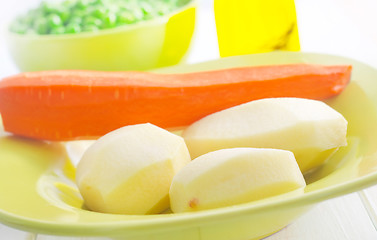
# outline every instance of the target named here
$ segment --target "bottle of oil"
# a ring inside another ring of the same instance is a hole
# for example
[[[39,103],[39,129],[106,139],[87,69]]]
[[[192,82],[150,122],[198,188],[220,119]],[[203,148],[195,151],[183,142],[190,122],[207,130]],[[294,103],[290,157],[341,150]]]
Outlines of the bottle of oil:
[[[222,57],[255,53],[266,52],[277,50],[299,51],[300,47],[297,24],[296,12],[295,7],[294,0],[214,0],[214,7],[217,33],[220,55]]]

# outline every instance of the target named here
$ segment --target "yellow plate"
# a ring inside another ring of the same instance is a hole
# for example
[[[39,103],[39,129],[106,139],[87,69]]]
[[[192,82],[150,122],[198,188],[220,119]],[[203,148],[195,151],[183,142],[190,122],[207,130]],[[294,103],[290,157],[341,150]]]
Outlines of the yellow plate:
[[[54,235],[95,236],[107,236],[115,239],[152,240],[235,240],[256,239],[279,230],[294,220],[318,202],[363,189],[377,183],[377,93],[377,70],[354,60],[335,56],[305,53],[276,52],[264,54],[249,55],[226,58],[200,64],[179,66],[158,70],[165,72],[182,72],[251,65],[294,63],[345,64],[352,64],[354,68],[350,85],[337,97],[326,102],[342,113],[349,122],[348,139],[348,146],[340,149],[325,165],[309,175],[305,176],[308,183],[304,193],[300,195],[289,194],[240,205],[193,213],[152,215],[148,216],[138,216],[95,213],[82,208],[82,200],[74,183],[74,167],[63,146],[69,146],[70,156],[74,156],[74,150],[81,152],[85,149],[85,142],[56,143],[52,144],[22,139],[10,136],[2,136],[0,142],[0,221],[10,226],[28,231]]]

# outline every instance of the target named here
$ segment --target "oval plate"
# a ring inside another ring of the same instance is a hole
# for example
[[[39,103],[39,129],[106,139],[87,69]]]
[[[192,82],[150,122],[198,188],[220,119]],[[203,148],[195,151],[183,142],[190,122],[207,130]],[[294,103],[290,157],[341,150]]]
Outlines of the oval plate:
[[[85,209],[79,193],[74,183],[74,165],[73,158],[83,152],[90,142],[48,143],[29,140],[3,134],[0,141],[0,221],[12,227],[27,231],[53,235],[110,237],[116,239],[149,240],[174,240],[178,239],[201,240],[257,239],[277,231],[291,222],[320,201],[336,197],[366,188],[377,183],[377,93],[377,70],[351,59],[328,55],[293,52],[276,52],[270,53],[230,57],[193,65],[185,65],[156,70],[158,72],[186,72],[255,65],[298,63],[337,64],[353,64],[352,81],[340,95],[325,102],[343,114],[348,121],[348,146],[340,149],[320,168],[304,177],[308,184],[303,194],[288,194],[235,206],[193,213],[149,215],[145,216],[106,214],[93,212]]]

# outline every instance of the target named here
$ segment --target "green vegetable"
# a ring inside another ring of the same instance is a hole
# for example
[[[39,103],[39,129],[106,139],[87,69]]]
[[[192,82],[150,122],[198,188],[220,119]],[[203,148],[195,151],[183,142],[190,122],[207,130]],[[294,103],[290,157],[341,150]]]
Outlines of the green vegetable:
[[[106,28],[111,28],[115,26],[117,17],[116,16],[114,13],[108,13],[107,16],[104,17],[103,22],[103,27]]]
[[[59,15],[55,14],[50,14],[47,18],[48,24],[51,29],[61,26],[63,23],[63,22]]]
[[[48,32],[48,24],[45,18],[37,18],[34,22],[33,26],[35,31],[39,34],[47,34]]]
[[[64,27],[60,26],[61,27],[58,27],[51,29],[50,34],[64,34],[66,31]]]
[[[89,16],[84,19],[84,23],[85,27],[88,26],[96,26],[98,31],[98,29],[103,23],[101,19],[91,16]]]
[[[81,28],[79,24],[77,23],[72,23],[68,25],[67,26],[65,32],[66,33],[77,33],[81,32]]]
[[[135,15],[134,15],[130,12],[128,11],[124,11],[120,13],[117,19],[117,23],[118,25],[129,24],[136,22],[138,20]]]
[[[95,25],[87,25],[81,30],[84,32],[94,32],[99,30],[99,28]]]
[[[106,17],[107,11],[105,7],[98,7],[100,8],[95,8],[93,12],[92,11],[92,15],[98,18],[102,19]]]
[[[49,2],[43,1],[36,9],[32,9],[22,16],[17,18],[9,25],[9,31],[20,34],[62,34],[86,32],[93,32],[103,29],[107,29],[130,24],[155,18],[169,13],[189,2],[189,0],[65,0],[61,2]]]

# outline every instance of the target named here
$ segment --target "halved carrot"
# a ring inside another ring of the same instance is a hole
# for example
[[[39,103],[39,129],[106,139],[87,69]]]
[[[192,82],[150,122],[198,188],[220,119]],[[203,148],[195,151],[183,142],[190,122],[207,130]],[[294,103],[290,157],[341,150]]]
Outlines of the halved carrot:
[[[149,122],[164,128],[170,129],[189,125],[195,121],[211,113],[256,99],[271,97],[298,97],[314,99],[324,99],[332,97],[340,93],[350,80],[351,66],[327,66],[303,64],[281,65],[235,68],[212,71],[180,74],[161,74],[141,72],[107,72],[85,71],[52,71],[24,73],[6,78],[0,81],[0,111],[2,115],[5,130],[20,135],[37,139],[56,140],[91,139],[105,134],[113,130],[126,125]]]

